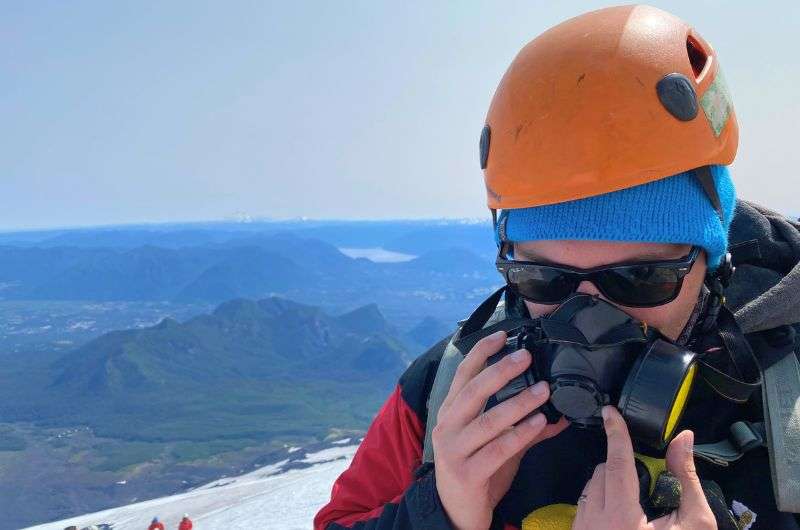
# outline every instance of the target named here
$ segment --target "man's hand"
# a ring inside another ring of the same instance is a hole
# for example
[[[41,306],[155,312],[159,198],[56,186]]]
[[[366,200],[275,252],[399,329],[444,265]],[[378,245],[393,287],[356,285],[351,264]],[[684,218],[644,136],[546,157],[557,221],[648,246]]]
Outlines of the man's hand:
[[[716,521],[706,499],[695,470],[693,455],[693,432],[684,430],[670,443],[666,457],[667,469],[677,477],[682,489],[680,507],[670,514],[648,523],[639,503],[639,487],[631,439],[626,425],[622,417],[614,407],[603,407],[604,425],[608,440],[607,460],[605,464],[598,465],[579,500],[577,514],[572,526],[573,530],[677,530],[681,529],[704,530],[717,530]]]
[[[459,366],[447,395],[440,409],[437,424],[432,433],[432,440],[436,458],[436,485],[443,507],[456,530],[484,530],[490,527],[493,509],[509,488],[525,452],[536,443],[559,433],[569,424],[565,419],[554,425],[547,425],[545,417],[541,413],[525,418],[533,411],[546,402],[549,397],[549,388],[546,382],[541,382],[484,413],[485,402],[512,379],[527,369],[531,362],[531,354],[526,350],[519,350],[484,370],[487,358],[501,349],[505,343],[506,333],[501,331],[484,338],[475,345]]]

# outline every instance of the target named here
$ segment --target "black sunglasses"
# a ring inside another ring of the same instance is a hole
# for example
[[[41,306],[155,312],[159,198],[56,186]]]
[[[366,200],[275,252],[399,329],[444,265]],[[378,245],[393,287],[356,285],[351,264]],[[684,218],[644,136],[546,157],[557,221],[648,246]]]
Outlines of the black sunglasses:
[[[623,263],[586,269],[581,269],[560,265],[552,265],[510,260],[505,257],[507,244],[502,244],[496,262],[497,269],[503,276],[511,291],[532,302],[551,305],[561,303],[574,293],[582,281],[591,281],[608,300],[627,307],[652,307],[665,304],[675,299],[680,292],[684,278],[690,271],[700,252],[700,248],[694,245],[687,256],[673,260]]]

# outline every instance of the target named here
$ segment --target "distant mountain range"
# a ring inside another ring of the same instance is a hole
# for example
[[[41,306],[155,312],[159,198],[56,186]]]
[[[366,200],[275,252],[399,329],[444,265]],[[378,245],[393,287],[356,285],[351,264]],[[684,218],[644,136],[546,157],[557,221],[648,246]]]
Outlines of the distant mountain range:
[[[262,295],[277,291],[285,292],[305,283],[318,283],[327,271],[355,273],[359,263],[341,254],[336,248],[322,242],[307,240],[293,240],[280,236],[244,241],[242,246],[219,245],[199,247],[167,248],[148,245],[129,249],[64,247],[0,247],[0,281],[6,286],[0,293],[4,299],[91,300],[161,300],[190,299],[219,302],[237,296]],[[301,266],[295,260],[305,262]]]
[[[425,252],[417,259],[401,263],[374,263],[364,258],[354,259],[343,254],[334,246],[321,240],[302,238],[285,234],[257,235],[217,244],[174,248],[149,244],[131,248],[60,246],[0,246],[0,297],[7,299],[71,299],[116,300],[171,299],[183,296],[207,297],[227,299],[227,295],[210,294],[202,288],[214,283],[224,284],[232,281],[231,275],[246,275],[234,278],[239,290],[291,289],[301,282],[321,281],[332,276],[379,275],[395,272],[426,271],[458,275],[475,272],[485,275],[494,272],[489,261],[462,247],[447,244]]]
[[[351,310],[361,305],[377,303],[399,328],[408,330],[426,315],[451,323],[461,318],[502,281],[489,260],[464,247],[450,246],[453,241],[448,240],[408,261],[377,263],[364,258],[351,259],[330,243],[283,232],[274,234],[249,233],[228,241],[176,248],[148,245],[135,247],[49,246],[0,246],[0,300],[137,301],[165,301],[196,304],[215,304],[238,297],[257,299],[277,295],[337,312]]]
[[[374,247],[417,255],[444,247],[467,247],[482,257],[491,258],[494,252],[491,222],[488,217],[484,220],[413,220],[359,221],[303,220],[240,222],[209,222],[98,227],[0,233],[0,245],[41,247],[122,248],[134,248],[148,245],[169,248],[179,248],[189,246],[206,246],[237,241],[256,235],[272,235],[289,232],[302,239],[316,239],[337,247],[367,248]]]

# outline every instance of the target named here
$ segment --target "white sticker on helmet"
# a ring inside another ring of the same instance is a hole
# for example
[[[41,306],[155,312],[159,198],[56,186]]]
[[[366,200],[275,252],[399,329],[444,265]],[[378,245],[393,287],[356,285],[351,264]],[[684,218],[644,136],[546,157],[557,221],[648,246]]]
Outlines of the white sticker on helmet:
[[[716,137],[720,135],[726,124],[732,111],[732,99],[728,90],[722,71],[718,70],[714,80],[701,98],[700,103],[704,111],[706,117]]]

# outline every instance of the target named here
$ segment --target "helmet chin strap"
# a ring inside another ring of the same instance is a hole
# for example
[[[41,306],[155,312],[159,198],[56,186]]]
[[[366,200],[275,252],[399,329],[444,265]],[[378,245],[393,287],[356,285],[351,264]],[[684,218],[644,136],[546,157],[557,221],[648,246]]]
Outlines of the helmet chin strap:
[[[503,244],[507,242],[506,229],[506,223],[507,217],[503,218],[498,225],[498,210],[493,208],[489,208],[492,216],[493,230],[493,234],[498,234],[498,240],[497,245],[500,250],[502,248]]]
[[[702,187],[724,226],[724,213],[721,202],[711,170],[710,166],[706,165],[695,169],[693,172],[696,179]]]
[[[732,263],[730,252],[726,254],[718,268],[712,272],[707,272],[705,280],[705,285],[709,288],[710,293],[705,314],[702,319],[698,324],[698,329],[701,333],[706,334],[713,331],[716,327],[719,316],[720,310],[726,303],[725,290],[729,285],[735,269]]]

